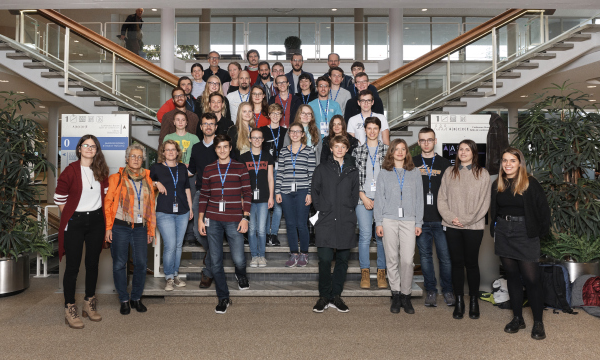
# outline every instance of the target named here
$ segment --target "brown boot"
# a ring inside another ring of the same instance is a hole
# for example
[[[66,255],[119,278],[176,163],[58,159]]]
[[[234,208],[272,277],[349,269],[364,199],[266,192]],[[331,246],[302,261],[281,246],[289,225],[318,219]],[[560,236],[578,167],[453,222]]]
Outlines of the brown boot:
[[[65,324],[69,325],[71,328],[76,329],[83,329],[84,325],[81,319],[78,314],[78,310],[75,304],[67,304],[67,306],[65,309]]]
[[[92,321],[93,321],[97,322],[102,320],[102,319],[101,315],[97,312],[97,298],[94,296],[86,300],[84,298],[84,303],[82,311],[82,317],[86,318],[87,317]]]
[[[384,269],[378,269],[377,276],[377,282],[378,288],[383,289],[387,289],[388,287],[388,283],[386,279],[386,270]]]
[[[361,273],[362,275],[360,285],[361,288],[366,289],[370,289],[370,271],[367,267],[366,269],[361,269]]]

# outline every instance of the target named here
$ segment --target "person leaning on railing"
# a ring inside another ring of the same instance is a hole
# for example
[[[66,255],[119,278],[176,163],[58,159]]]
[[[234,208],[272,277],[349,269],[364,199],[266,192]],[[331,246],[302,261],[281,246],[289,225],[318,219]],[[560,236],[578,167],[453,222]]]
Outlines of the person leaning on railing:
[[[59,242],[59,260],[62,260],[63,255],[67,255],[66,265],[63,278],[63,284],[65,303],[65,323],[75,329],[81,329],[85,327],[79,316],[75,301],[76,282],[80,267],[84,242],[86,247],[85,264],[86,271],[85,278],[85,295],[82,316],[94,321],[101,321],[102,317],[97,313],[97,301],[95,294],[98,272],[99,257],[103,247],[105,221],[103,207],[105,194],[108,189],[108,179],[109,171],[98,140],[94,135],[85,135],[80,138],[76,147],[76,155],[79,160],[68,165],[62,172],[58,180],[54,200],[61,213],[61,219],[58,238]]]
[[[121,305],[120,312],[123,316],[129,314],[132,306],[139,312],[147,311],[141,300],[146,277],[147,259],[147,245],[153,241],[155,233],[156,219],[153,185],[150,176],[150,170],[142,168],[146,155],[145,149],[141,144],[135,143],[127,148],[125,157],[126,167],[121,167],[118,172],[109,177],[109,187],[104,202],[104,209],[106,221],[105,241],[112,244],[111,253],[113,260],[113,276],[115,287],[118,293]],[[134,270],[132,283],[131,298],[127,290],[127,263],[130,245],[131,245]]]

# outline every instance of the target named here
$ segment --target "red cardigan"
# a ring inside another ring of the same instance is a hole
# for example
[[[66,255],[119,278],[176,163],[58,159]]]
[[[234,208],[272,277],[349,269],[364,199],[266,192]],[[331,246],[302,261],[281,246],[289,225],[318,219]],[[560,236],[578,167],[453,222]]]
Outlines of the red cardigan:
[[[65,252],[64,247],[64,232],[69,220],[70,220],[78,206],[81,196],[83,186],[80,165],[80,160],[72,163],[63,170],[57,181],[57,186],[55,192],[55,202],[64,202],[66,196],[66,203],[61,214],[58,238],[59,248],[59,261],[61,260]],[[104,200],[106,192],[108,189],[108,177],[101,184],[102,213],[104,214]]]

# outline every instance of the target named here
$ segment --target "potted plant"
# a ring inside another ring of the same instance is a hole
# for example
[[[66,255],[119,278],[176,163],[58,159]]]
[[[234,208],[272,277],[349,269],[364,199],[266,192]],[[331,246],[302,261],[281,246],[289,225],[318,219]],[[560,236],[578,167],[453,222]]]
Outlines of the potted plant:
[[[550,233],[543,241],[542,249],[544,253],[558,260],[564,260],[573,276],[585,273],[600,275],[597,265],[591,267],[586,263],[600,258],[600,216],[600,183],[594,179],[594,171],[600,162],[600,115],[595,107],[589,105],[589,96],[578,90],[571,89],[566,82],[561,85],[554,84],[545,90],[552,90],[556,95],[539,95],[530,108],[525,118],[519,120],[512,145],[520,149],[523,153],[530,170],[543,187],[551,210],[552,224]]]
[[[29,285],[29,253],[36,252],[45,257],[52,255],[52,244],[45,241],[43,229],[44,221],[37,221],[37,207],[41,190],[34,182],[34,175],[50,170],[54,171],[53,165],[42,157],[47,140],[42,128],[34,119],[42,117],[42,113],[35,111],[36,104],[40,101],[12,92],[0,92],[0,124],[2,124],[0,132],[0,297],[24,291]],[[34,111],[28,112],[30,106]]]
[[[299,37],[295,36],[288,36],[284,41],[284,46],[286,50],[286,59],[288,60],[292,60],[292,57],[294,53],[302,53],[301,46],[302,45],[302,41]]]

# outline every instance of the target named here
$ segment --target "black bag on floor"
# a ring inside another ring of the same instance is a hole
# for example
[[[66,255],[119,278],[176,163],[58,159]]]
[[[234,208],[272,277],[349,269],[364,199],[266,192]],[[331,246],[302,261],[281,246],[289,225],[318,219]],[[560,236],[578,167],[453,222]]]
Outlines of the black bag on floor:
[[[547,307],[553,308],[555,313],[559,313],[555,310],[561,310],[565,313],[574,313],[571,307],[571,285],[567,268],[559,263],[540,263],[541,280],[544,298],[544,302]]]

